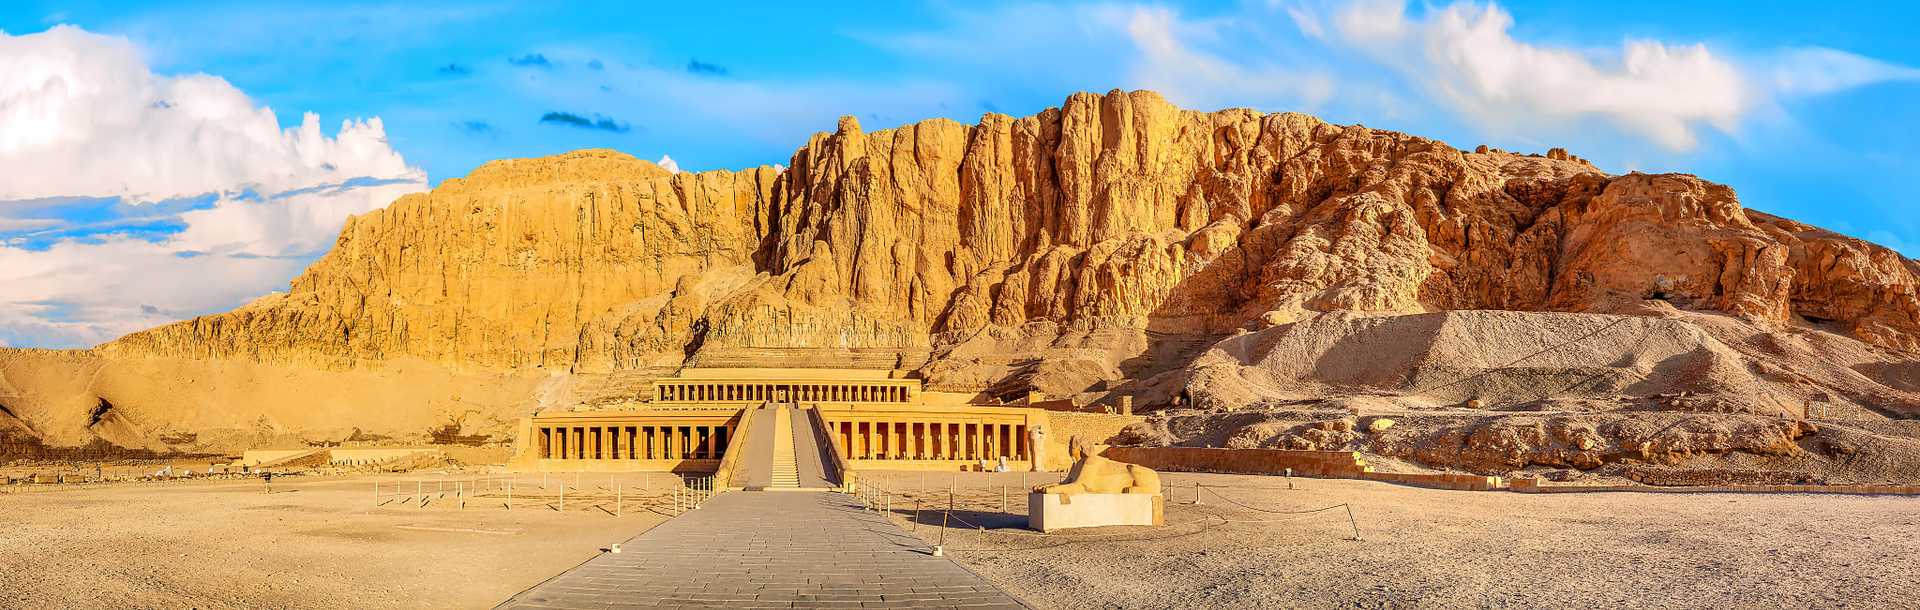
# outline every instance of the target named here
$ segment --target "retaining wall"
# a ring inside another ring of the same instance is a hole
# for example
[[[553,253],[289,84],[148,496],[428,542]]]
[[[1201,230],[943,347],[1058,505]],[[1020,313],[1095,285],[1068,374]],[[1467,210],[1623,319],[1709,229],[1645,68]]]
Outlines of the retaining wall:
[[[1153,469],[1174,472],[1200,472],[1280,475],[1290,468],[1295,475],[1324,477],[1357,478],[1369,472],[1358,452],[1172,447],[1106,447],[1102,455],[1114,460],[1142,465]]]
[[[1865,495],[1920,495],[1920,485],[1747,485],[1691,486],[1605,485],[1542,485],[1537,478],[1518,478],[1512,480],[1510,490],[1524,493],[1582,493],[1615,492],[1670,493],[1811,493]]]

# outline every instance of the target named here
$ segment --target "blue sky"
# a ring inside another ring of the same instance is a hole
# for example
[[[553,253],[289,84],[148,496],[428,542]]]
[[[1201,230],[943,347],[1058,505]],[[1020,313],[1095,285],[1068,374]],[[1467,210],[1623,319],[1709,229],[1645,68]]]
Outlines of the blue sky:
[[[1406,131],[1469,148],[1480,143],[1525,152],[1563,146],[1610,171],[1685,171],[1734,186],[1745,204],[1920,254],[1920,217],[1909,194],[1920,167],[1920,46],[1911,35],[1917,9],[1894,3],[1830,7],[1799,3],[1478,3],[1279,0],[1235,3],[909,3],[823,7],[784,3],[492,3],[10,2],[0,7],[0,63],[34,67],[0,76],[0,160],[17,166],[0,185],[0,345],[68,347],[90,345],[138,328],[231,307],[276,289],[327,248],[344,219],[494,160],[605,146],[695,170],[782,163],[807,136],[852,113],[870,130],[937,116],[970,123],[989,110],[1022,116],[1052,106],[1073,91],[1150,88],[1197,110],[1244,106]]]

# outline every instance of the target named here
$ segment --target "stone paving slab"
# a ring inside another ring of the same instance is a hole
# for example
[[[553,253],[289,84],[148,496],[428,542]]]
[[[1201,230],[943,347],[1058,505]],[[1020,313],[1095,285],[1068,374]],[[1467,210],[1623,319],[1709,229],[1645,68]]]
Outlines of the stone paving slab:
[[[606,553],[501,603],[500,608],[934,608],[1026,608],[1020,601],[945,557],[932,557],[928,546],[878,514],[863,511],[848,496],[836,493],[776,492],[728,492],[714,497],[704,506],[662,524],[622,544],[622,554]]]

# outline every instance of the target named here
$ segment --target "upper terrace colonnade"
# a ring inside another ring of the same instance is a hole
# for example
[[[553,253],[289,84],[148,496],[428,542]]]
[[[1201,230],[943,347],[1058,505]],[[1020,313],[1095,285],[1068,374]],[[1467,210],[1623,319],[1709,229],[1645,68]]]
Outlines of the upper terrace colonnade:
[[[919,380],[884,377],[884,371],[800,371],[780,369],[713,369],[675,378],[656,380],[653,384],[655,402],[804,402],[895,403],[913,402],[922,386]]]

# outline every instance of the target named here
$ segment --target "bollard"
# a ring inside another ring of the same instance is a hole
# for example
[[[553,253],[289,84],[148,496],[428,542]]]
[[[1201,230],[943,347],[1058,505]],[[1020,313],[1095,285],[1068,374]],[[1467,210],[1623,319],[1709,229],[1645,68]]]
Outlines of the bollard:
[[[885,504],[884,513],[890,516],[891,514],[891,493],[890,491],[886,493],[885,500]]]
[[[944,556],[944,541],[947,524],[947,519],[950,513],[943,513],[941,529],[937,543],[933,551],[933,556],[938,557]]]
[[[512,506],[513,488],[513,480],[509,479],[507,486],[507,495],[506,510],[510,511]]]
[[[616,505],[615,516],[619,516],[623,511],[623,487],[617,482],[614,483],[616,491]]]
[[[1357,522],[1354,518],[1350,504],[1346,508],[1350,521],[1350,525],[1353,531],[1355,541],[1362,541],[1357,526]]]
[[[379,482],[374,480],[373,503],[376,507],[379,502]]]
[[[1201,485],[1197,480],[1194,485],[1194,490],[1195,488],[1193,505],[1201,505],[1201,499],[1200,495]]]
[[[912,531],[917,532],[917,527],[920,520],[920,498],[915,498],[914,503],[913,524]]]
[[[565,508],[564,504],[566,487],[563,480],[559,487],[559,492],[558,507],[560,512],[564,512]]]
[[[459,500],[460,509],[466,508],[466,500],[464,492],[465,486],[464,482],[456,482],[456,496]]]
[[[1000,512],[1005,513],[1007,512],[1007,507],[1006,486],[1003,481],[1001,485],[1000,502]]]

